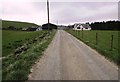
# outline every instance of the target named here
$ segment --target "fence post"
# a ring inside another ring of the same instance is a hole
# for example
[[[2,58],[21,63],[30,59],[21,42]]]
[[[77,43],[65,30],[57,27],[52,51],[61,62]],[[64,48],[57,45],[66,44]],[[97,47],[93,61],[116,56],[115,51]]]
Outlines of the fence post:
[[[111,51],[113,48],[113,33],[111,36]]]
[[[75,35],[77,35],[77,30],[75,30]]]
[[[77,31],[77,37],[78,35],[78,29]]]
[[[83,27],[82,29],[82,40],[83,38]]]
[[[96,45],[98,45],[98,33],[96,33]]]

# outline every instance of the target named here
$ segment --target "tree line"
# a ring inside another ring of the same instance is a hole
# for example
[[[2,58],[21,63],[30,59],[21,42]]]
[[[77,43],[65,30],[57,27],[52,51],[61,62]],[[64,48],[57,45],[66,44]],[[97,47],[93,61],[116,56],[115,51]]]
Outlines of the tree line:
[[[89,24],[91,26],[92,30],[120,30],[120,21],[108,21],[104,22],[105,21],[101,22],[97,22],[91,23],[92,24],[86,23]]]

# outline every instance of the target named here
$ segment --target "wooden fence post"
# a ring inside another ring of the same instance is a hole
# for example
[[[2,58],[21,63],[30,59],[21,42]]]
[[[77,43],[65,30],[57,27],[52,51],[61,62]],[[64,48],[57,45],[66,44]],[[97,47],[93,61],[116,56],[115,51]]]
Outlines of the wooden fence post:
[[[78,35],[78,29],[77,31],[77,37]]]
[[[96,33],[96,45],[98,45],[98,33]]]
[[[111,38],[111,51],[113,48],[113,37],[114,37],[112,33]]]
[[[82,29],[82,40],[83,38],[83,27]]]
[[[77,29],[76,31],[75,29],[76,33],[75,35],[77,35]]]

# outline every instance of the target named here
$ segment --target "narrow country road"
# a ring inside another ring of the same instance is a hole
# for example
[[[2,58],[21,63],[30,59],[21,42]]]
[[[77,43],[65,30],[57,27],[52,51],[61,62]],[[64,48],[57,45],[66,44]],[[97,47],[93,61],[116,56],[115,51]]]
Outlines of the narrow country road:
[[[32,68],[32,72],[33,71],[29,76],[29,80],[118,80],[118,70],[117,66],[116,66],[112,63],[107,60],[102,56],[94,50],[89,47],[82,42],[77,39],[68,33],[62,30],[58,30],[52,42],[46,50],[44,54],[39,60]]]

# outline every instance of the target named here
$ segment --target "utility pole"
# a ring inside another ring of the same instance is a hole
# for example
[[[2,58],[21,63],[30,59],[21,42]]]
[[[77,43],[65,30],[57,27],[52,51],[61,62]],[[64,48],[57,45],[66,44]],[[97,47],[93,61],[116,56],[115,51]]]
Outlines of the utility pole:
[[[49,22],[50,24],[49,15],[49,0],[47,0],[47,9],[48,21],[48,31],[50,27]]]

